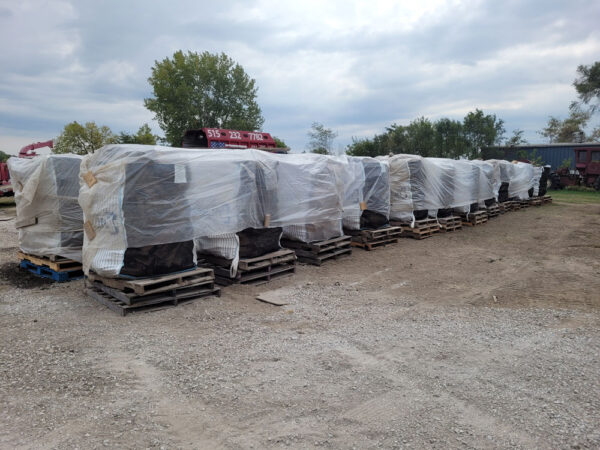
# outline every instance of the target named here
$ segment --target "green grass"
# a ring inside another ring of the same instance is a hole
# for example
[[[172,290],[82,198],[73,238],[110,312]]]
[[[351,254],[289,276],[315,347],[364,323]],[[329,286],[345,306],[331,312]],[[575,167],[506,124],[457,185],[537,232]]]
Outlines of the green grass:
[[[549,195],[556,201],[568,203],[581,204],[600,203],[600,191],[589,191],[555,190],[547,191],[547,195]]]

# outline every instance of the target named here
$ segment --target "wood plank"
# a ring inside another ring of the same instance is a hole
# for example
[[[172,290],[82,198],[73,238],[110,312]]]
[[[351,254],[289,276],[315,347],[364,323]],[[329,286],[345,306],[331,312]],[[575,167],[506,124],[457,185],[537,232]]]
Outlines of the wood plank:
[[[110,287],[121,290],[130,289],[140,295],[153,293],[168,290],[174,287],[201,283],[213,277],[212,269],[202,268],[196,268],[196,269],[188,271],[154,277],[138,279],[110,278],[100,276],[92,272],[88,273],[88,278],[92,281],[98,281]],[[161,286],[157,286],[163,283],[167,283],[173,281],[167,285]],[[152,286],[158,287],[151,289]]]
[[[268,303],[277,306],[281,306],[289,304],[289,301],[283,299],[281,289],[264,292],[256,296],[256,299],[262,302]]]
[[[296,259],[294,250],[283,249],[282,250],[264,255],[261,257],[246,259],[240,259],[238,265],[238,269],[247,271],[259,269],[271,265],[292,261]]]
[[[24,253],[21,251],[17,251],[17,257],[21,260],[27,260],[36,265],[41,266],[46,266],[56,272],[72,271],[77,270],[81,270],[82,266],[80,262],[64,258],[56,261],[52,261],[46,257],[40,257]]]
[[[269,253],[268,253],[262,256],[251,258],[241,258],[239,262],[243,261],[247,264],[250,264],[254,262],[262,261],[266,258],[274,258],[282,256],[286,256],[290,254],[291,251],[287,249],[282,249],[277,251]]]
[[[147,300],[142,301],[129,305],[92,286],[85,287],[85,293],[97,301],[123,316],[132,311],[153,311],[167,307],[176,306],[181,303],[206,297],[212,295],[220,296],[220,289],[213,286],[208,288],[196,287],[192,289],[188,288],[180,292],[170,295],[157,296]]]

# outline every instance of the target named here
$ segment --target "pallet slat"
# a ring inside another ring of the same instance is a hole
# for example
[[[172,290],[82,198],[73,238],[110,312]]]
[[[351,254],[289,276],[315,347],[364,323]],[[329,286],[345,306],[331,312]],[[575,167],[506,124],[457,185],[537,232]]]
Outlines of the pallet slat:
[[[362,248],[369,251],[375,248],[395,243],[397,243],[402,232],[402,228],[389,226],[385,228],[369,230],[345,230],[345,234],[351,235],[351,246]]]
[[[104,291],[104,289],[100,289],[95,286],[86,286],[85,293],[92,298],[105,306],[123,316],[131,312],[154,311],[168,307],[173,307],[182,303],[213,295],[220,296],[220,289],[216,287],[208,287],[204,286],[198,287],[188,287],[178,291],[169,295],[165,294],[158,296],[148,296],[149,298],[144,301],[140,301],[130,305]]]
[[[210,255],[202,255],[207,264],[214,270],[217,283],[224,285],[230,285],[235,283],[256,285],[268,282],[275,278],[294,275],[296,266],[296,255],[293,250],[283,249],[278,251],[269,253],[258,257],[250,258],[242,258],[238,263],[238,269],[235,277],[231,277],[230,272],[231,260],[217,257]]]
[[[72,281],[83,278],[83,273],[82,269],[66,271],[68,270],[56,271],[48,267],[34,264],[25,259],[20,262],[20,267],[39,277],[50,279],[57,282],[63,282]]]
[[[439,218],[438,219],[440,230],[440,232],[446,233],[462,229],[462,221],[460,217],[456,216],[447,216],[449,217]]]
[[[76,261],[56,255],[50,256],[52,257],[37,256],[18,251],[17,256],[20,261],[26,260],[35,265],[40,266],[45,266],[56,272],[82,270],[82,265],[80,262]]]
[[[464,226],[471,226],[469,227],[485,224],[488,220],[488,216],[486,211],[477,211],[477,212],[465,214],[460,215],[462,222]]]
[[[411,238],[421,240],[432,236],[440,231],[440,226],[437,219],[433,218],[426,218],[428,219],[416,220],[413,227],[411,222],[390,221],[391,225],[400,227],[402,230],[402,237]]]
[[[90,272],[87,277],[92,281],[98,281],[111,288],[123,291],[130,290],[139,295],[147,295],[167,291],[176,288],[200,283],[214,277],[212,270],[207,268],[198,268],[188,271],[148,278],[136,279],[110,278],[102,277]]]
[[[282,246],[289,248],[293,248],[299,261],[306,263],[320,266],[325,261],[332,259],[336,259],[341,256],[350,255],[352,252],[352,236],[343,235],[342,236],[318,242],[308,243],[286,239],[282,239]]]

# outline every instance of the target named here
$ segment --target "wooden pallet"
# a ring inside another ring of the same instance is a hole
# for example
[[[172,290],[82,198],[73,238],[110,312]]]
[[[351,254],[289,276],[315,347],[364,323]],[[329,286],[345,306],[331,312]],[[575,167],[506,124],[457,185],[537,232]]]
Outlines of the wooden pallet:
[[[528,200],[519,200],[519,201],[521,208],[527,208],[531,206],[532,206],[531,201],[531,199],[526,199]]]
[[[486,208],[487,216],[488,214],[488,219],[493,218],[499,216],[500,212],[500,210],[499,205],[495,203],[496,204],[491,205]]]
[[[238,263],[238,269],[235,277],[231,277],[230,270],[231,260],[208,254],[202,256],[205,262],[214,270],[216,282],[221,285],[230,285],[235,283],[256,285],[268,282],[276,278],[294,275],[296,267],[296,256],[294,250],[283,249],[278,251],[265,254],[259,257],[240,259]]]
[[[507,205],[505,204],[509,202],[500,202],[502,203],[497,203],[499,214],[503,214],[509,211],[510,211],[510,205]]]
[[[508,201],[504,203],[508,211],[513,211],[521,209],[521,205],[519,201]]]
[[[187,286],[194,286],[214,282],[214,274],[212,269],[206,268],[196,268],[196,269],[165,275],[155,277],[131,279],[102,277],[92,272],[89,273],[87,278],[91,282],[98,282],[110,288],[129,293],[133,293],[138,296],[149,295],[157,293],[169,291]]]
[[[20,267],[39,277],[50,279],[57,282],[67,282],[83,278],[83,272],[81,269],[75,270],[69,270],[55,271],[47,267],[34,264],[25,259],[20,262]]]
[[[533,197],[529,199],[529,202],[531,206],[542,206],[543,202],[543,198],[541,197]]]
[[[442,218],[438,218],[439,228],[440,226],[440,232],[445,233],[455,231],[462,229],[462,219],[457,216],[450,216]]]
[[[282,239],[281,244],[285,247],[294,250],[299,261],[305,263],[319,266],[324,262],[331,259],[336,259],[339,257],[352,254],[351,237],[344,235],[339,237],[311,243],[306,243],[288,239]]]
[[[403,229],[399,227],[390,227],[392,226],[384,228],[371,230],[344,230],[345,233],[352,236],[351,246],[355,247],[359,247],[369,251],[381,246],[397,243]]]
[[[462,220],[462,224],[468,226],[475,226],[485,224],[488,220],[488,216],[486,211],[479,211],[472,213],[464,214],[460,216]]]
[[[389,221],[391,225],[401,227],[402,231],[402,237],[411,238],[421,240],[432,236],[440,231],[440,226],[437,219],[428,219],[416,220],[412,228],[410,222]]]
[[[39,277],[50,279],[57,282],[66,282],[81,279],[83,275],[82,267],[81,263],[70,259],[59,256],[48,257],[36,256],[17,251],[17,256],[20,261],[19,266],[22,268]]]
[[[544,195],[542,198],[543,204],[552,203],[552,197],[549,195]]]
[[[110,288],[105,285],[98,282],[94,282],[86,281],[85,293],[92,298],[105,306],[123,316],[133,312],[145,312],[154,311],[174,306],[204,297],[213,295],[220,296],[220,289],[212,283],[184,287],[149,295],[140,296],[128,294],[118,290]]]
[[[50,257],[40,256],[36,256],[19,251],[18,250],[17,255],[19,261],[26,260],[37,266],[44,266],[56,272],[82,270],[82,265],[80,262],[56,255],[48,256]]]

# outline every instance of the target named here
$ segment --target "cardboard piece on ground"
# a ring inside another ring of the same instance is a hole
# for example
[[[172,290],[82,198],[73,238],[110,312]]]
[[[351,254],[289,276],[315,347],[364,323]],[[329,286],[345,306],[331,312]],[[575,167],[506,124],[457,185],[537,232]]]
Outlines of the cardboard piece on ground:
[[[277,289],[262,293],[256,296],[257,300],[277,306],[281,306],[286,305],[290,303],[289,301],[285,300],[286,294],[290,291],[287,289]]]

